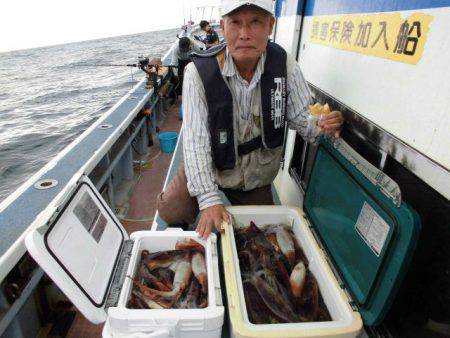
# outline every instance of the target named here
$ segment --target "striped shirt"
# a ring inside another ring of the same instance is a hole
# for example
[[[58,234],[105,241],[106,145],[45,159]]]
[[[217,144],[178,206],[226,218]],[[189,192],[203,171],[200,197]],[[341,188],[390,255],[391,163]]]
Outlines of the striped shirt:
[[[183,85],[183,98],[182,102],[183,112],[183,143],[184,159],[188,190],[191,196],[196,196],[201,210],[214,205],[223,203],[219,193],[214,174],[214,165],[212,159],[209,129],[207,123],[208,111],[204,87],[195,65],[192,61],[185,69]],[[297,62],[288,55],[287,62],[287,98],[286,117],[290,127],[297,130],[302,137],[310,139],[317,134],[308,123],[309,107],[312,103],[311,94]],[[261,56],[252,79],[249,83],[241,77],[227,49],[222,73],[230,88],[233,88],[239,109],[233,114],[240,114],[242,119],[250,118],[250,108],[257,88],[260,84],[260,79],[264,69],[265,53]],[[243,187],[235,187],[240,190]]]

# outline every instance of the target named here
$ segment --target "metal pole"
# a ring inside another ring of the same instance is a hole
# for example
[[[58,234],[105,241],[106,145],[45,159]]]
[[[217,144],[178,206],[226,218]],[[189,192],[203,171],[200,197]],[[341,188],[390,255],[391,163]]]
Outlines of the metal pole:
[[[111,174],[113,170],[117,165],[121,159],[123,154],[127,151],[127,148],[129,148],[132,141],[140,131],[141,128],[145,121],[145,118],[142,118],[138,125],[136,129],[131,135],[123,146],[119,151],[116,157],[111,163],[105,172],[99,180],[96,186],[98,190],[101,186],[102,186],[111,175]]]
[[[44,272],[41,268],[37,268],[33,274],[30,280],[21,293],[20,297],[17,299],[15,301],[6,312],[2,314],[2,317],[0,323],[0,336],[2,335],[12,322],[31,295],[34,290],[38,284],[44,273]]]

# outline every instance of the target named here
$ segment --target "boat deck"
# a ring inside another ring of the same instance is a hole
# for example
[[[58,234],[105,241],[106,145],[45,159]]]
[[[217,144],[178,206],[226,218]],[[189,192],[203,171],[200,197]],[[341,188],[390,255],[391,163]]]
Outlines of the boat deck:
[[[168,173],[173,154],[165,153],[160,151],[159,142],[157,137],[153,134],[153,139],[154,145],[149,148],[149,152],[142,164],[135,169],[135,184],[127,200],[123,201],[119,208],[121,207],[125,209],[124,217],[119,217],[128,234],[142,230],[150,230],[156,211],[156,198],[163,188],[167,173]],[[72,325],[68,332],[67,337],[72,338],[98,338],[102,336],[103,323],[96,325],[89,322],[78,310],[74,309],[76,315]],[[160,132],[179,131],[183,122],[179,120],[178,110],[180,105],[175,105],[170,107],[166,113],[164,121],[160,127]]]

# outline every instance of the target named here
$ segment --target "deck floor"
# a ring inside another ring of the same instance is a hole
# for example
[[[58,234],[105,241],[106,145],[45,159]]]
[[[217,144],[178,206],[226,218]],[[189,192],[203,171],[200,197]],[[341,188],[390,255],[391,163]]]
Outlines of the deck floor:
[[[171,162],[172,154],[161,152],[157,135],[153,135],[154,145],[149,148],[149,153],[145,162],[137,171],[139,176],[127,203],[128,207],[125,217],[121,219],[123,225],[129,234],[142,230],[150,230],[156,210],[156,197],[161,192]],[[78,312],[68,333],[67,337],[72,338],[97,338],[102,337],[103,324],[93,325]],[[168,109],[163,123],[160,132],[174,131],[179,132],[182,124],[178,116],[179,105],[174,105]]]

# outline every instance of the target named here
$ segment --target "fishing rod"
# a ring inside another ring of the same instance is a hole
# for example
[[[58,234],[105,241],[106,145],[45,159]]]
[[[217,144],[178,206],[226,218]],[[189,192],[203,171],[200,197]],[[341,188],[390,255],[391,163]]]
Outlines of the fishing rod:
[[[148,88],[153,88],[158,89],[158,80],[162,78],[159,74],[159,69],[161,68],[161,64],[158,62],[154,63],[150,63],[150,61],[148,57],[139,56],[137,63],[125,64],[104,64],[86,65],[82,65],[88,67],[134,67],[140,69],[146,73],[148,78],[146,86]]]
[[[147,57],[143,57],[139,56],[138,59],[138,63],[126,64],[98,64],[86,65],[82,65],[80,66],[93,67],[134,67],[139,68],[145,72],[147,73],[149,71],[145,68],[154,68],[158,69],[162,66],[159,63],[151,64],[149,58]]]
[[[94,64],[90,65],[80,65],[78,66],[93,67],[137,67],[137,64]]]
[[[159,75],[159,71],[162,66],[159,62],[150,63],[150,59],[148,57],[138,56],[137,63],[123,64],[103,64],[81,65],[78,66],[91,67],[133,67],[138,68],[145,72],[147,78],[146,89],[154,88],[156,92],[159,88],[158,80],[162,79],[162,75]],[[170,65],[164,66],[169,68],[169,72],[172,72],[172,68],[177,66]]]

